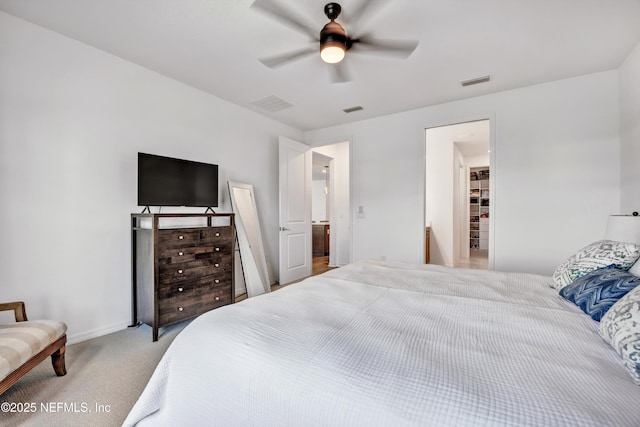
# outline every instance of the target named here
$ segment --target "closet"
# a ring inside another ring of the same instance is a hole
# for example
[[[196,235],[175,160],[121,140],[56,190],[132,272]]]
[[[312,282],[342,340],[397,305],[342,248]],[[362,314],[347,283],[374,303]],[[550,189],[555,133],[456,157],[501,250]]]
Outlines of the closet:
[[[471,250],[475,250],[488,251],[490,195],[489,182],[490,176],[489,167],[476,167],[470,169],[470,178],[469,211],[470,215],[469,228],[469,246]]]

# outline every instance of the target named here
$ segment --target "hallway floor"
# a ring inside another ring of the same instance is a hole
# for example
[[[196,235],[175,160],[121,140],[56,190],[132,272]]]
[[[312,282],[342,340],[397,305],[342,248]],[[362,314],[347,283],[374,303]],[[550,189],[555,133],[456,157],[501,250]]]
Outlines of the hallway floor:
[[[466,268],[481,269],[488,270],[488,251],[474,250],[470,250],[470,257],[467,259],[460,259],[459,264],[455,267],[462,268]]]
[[[312,275],[316,275],[321,274],[335,267],[329,267],[328,262],[329,264],[329,256],[321,256],[319,257],[312,257]]]

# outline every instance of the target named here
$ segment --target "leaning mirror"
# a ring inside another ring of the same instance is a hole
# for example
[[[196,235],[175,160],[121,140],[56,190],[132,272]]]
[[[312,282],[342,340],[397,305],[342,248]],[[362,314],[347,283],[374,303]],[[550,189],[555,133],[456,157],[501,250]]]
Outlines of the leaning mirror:
[[[244,279],[248,297],[256,296],[270,291],[270,286],[261,230],[258,217],[253,188],[252,184],[246,184],[228,181],[232,209],[235,214],[238,244]]]

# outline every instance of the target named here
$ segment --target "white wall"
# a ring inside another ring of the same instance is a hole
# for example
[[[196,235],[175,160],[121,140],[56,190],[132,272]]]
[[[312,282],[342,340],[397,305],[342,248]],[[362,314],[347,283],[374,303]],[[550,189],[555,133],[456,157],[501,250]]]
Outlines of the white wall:
[[[469,247],[469,233],[468,229],[469,225],[469,216],[467,212],[467,208],[469,203],[469,192],[467,188],[467,184],[468,178],[464,166],[464,159],[461,152],[454,143],[454,152],[452,169],[453,179],[453,186],[452,190],[453,194],[453,208],[452,225],[453,229],[452,252],[453,266],[459,265],[462,251],[462,237],[465,236],[465,246]]]
[[[352,192],[354,213],[359,205],[365,206],[365,219],[353,219],[354,260],[383,257],[421,263],[424,219],[424,128],[484,118],[492,119],[494,136],[492,179],[496,180],[493,196],[495,225],[494,258],[496,270],[523,271],[551,274],[557,265],[579,248],[602,237],[607,216],[618,211],[620,163],[618,88],[618,73],[614,70],[439,105],[305,133],[307,144],[352,134]]]
[[[425,211],[426,224],[430,225],[430,263],[439,265],[454,266],[454,181],[454,160],[457,156],[453,142],[449,138],[449,130],[445,127],[438,127],[426,130]]]
[[[313,180],[312,183],[312,221],[316,222],[325,221],[329,221],[328,214],[328,200],[327,196],[324,191],[326,182],[323,180]]]
[[[0,209],[0,301],[25,300],[30,318],[56,318],[68,322],[70,342],[77,341],[123,328],[130,323],[130,212],[141,212],[136,200],[137,151],[220,164],[220,212],[230,212],[226,180],[250,183],[254,186],[269,266],[273,273],[278,261],[278,191],[277,142],[279,134],[301,140],[301,132],[108,54],[0,12]]]
[[[620,80],[620,109],[621,119],[620,123],[621,143],[621,204],[619,213],[629,214],[634,211],[640,211],[640,78],[640,44],[639,42],[619,68]]]
[[[464,160],[465,165],[470,168],[477,167],[486,167],[490,166],[490,158],[488,154],[484,155],[474,156],[465,157]]]

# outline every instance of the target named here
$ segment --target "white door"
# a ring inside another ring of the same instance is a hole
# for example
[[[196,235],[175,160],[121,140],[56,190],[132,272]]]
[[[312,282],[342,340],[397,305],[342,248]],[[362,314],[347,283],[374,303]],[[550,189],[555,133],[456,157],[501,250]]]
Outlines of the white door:
[[[311,209],[312,153],[309,146],[285,137],[279,137],[279,197],[280,241],[279,272],[280,284],[289,283],[311,275]]]

